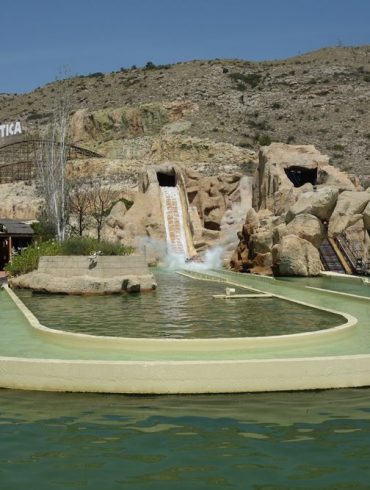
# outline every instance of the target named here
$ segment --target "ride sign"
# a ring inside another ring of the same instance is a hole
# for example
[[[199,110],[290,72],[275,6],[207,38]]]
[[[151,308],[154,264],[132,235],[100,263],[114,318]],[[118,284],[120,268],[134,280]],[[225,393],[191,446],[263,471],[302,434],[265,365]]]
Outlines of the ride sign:
[[[21,124],[18,120],[17,122],[15,122],[0,124],[0,138],[3,138],[20,134],[22,134],[22,129]]]

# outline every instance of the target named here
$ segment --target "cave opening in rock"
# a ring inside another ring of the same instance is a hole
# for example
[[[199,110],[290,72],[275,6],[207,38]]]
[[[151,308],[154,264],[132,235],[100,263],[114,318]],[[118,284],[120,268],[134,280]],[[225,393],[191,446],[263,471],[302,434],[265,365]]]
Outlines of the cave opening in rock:
[[[176,175],[174,171],[170,173],[157,172],[157,176],[158,182],[161,187],[176,187]]]
[[[285,172],[289,179],[294,185],[294,187],[300,187],[307,183],[311,183],[313,185],[317,185],[317,168],[308,168],[297,166],[292,166],[285,169]]]

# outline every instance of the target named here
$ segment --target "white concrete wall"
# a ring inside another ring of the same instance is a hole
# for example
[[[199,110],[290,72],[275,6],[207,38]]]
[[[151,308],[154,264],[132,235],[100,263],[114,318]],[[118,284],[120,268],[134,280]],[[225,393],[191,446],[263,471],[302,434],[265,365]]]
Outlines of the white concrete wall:
[[[81,276],[88,275],[93,277],[110,278],[117,276],[140,275],[148,275],[150,272],[146,263],[144,255],[139,254],[133,254],[125,256],[99,256],[96,261],[96,265],[92,265],[88,256],[44,256],[40,257],[38,269],[39,272],[50,274],[56,277],[62,277]]]

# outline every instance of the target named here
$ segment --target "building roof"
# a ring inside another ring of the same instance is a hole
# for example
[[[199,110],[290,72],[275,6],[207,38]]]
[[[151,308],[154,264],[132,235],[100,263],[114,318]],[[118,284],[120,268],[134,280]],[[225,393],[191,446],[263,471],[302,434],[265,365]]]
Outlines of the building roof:
[[[23,222],[18,220],[10,219],[0,218],[0,234],[14,235],[31,236],[35,233],[31,226]]]

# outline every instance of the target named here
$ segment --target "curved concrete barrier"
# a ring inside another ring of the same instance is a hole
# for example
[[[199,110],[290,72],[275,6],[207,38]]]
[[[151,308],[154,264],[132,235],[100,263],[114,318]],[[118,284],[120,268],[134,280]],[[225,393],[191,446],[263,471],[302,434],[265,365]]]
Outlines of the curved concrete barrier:
[[[336,314],[343,317],[345,322],[335,327],[317,331],[294,334],[259,337],[248,337],[197,339],[138,338],[99,336],[69,332],[61,330],[52,329],[43,325],[39,321],[10,288],[5,285],[5,289],[14,302],[27,319],[30,324],[38,333],[62,343],[76,347],[98,346],[113,349],[133,349],[137,351],[153,351],[166,353],[177,351],[189,352],[200,351],[224,351],[257,348],[257,347],[302,346],[302,343],[309,344],[313,342],[322,342],[326,340],[330,341],[347,335],[357,322],[356,318],[348,314],[328,309],[315,307],[303,302],[295,302],[305,306]]]
[[[102,340],[108,341],[106,346],[113,349],[134,347],[136,340],[150,342],[145,349],[157,350],[159,345],[169,347],[169,351],[173,350],[175,344],[181,345],[193,350],[195,344],[208,349],[210,344],[215,350],[214,359],[182,360],[82,360],[60,359],[41,359],[10,357],[0,357],[0,386],[6,388],[37,390],[145,394],[210,393],[221,393],[276,391],[357,387],[370,385],[370,348],[368,354],[313,356],[271,358],[271,350],[268,358],[254,359],[246,357],[258,344],[240,344],[241,340],[263,342],[267,338],[236,339],[239,351],[245,349],[245,359],[217,359],[218,346],[223,350],[230,349],[223,344],[225,339],[204,339],[196,344],[192,340],[132,339],[103,338],[56,331],[43,327],[12,291],[6,288],[10,296],[32,325],[34,332],[56,341],[73,345],[101,345]],[[301,334],[277,337],[272,340],[275,346],[285,345],[292,339],[292,345],[301,346],[312,339],[322,341],[326,339],[334,341],[342,336],[358,331],[354,328],[357,319],[346,313],[339,313],[347,319],[344,325],[313,334]],[[366,307],[362,314],[364,318],[366,312]],[[314,351],[311,347],[306,352]],[[125,344],[128,339],[131,343]]]

